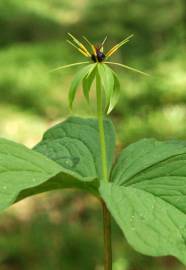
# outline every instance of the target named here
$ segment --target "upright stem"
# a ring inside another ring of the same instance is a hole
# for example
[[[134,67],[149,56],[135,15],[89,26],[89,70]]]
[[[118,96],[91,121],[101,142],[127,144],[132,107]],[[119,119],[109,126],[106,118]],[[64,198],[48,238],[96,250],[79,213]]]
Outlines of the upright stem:
[[[110,213],[107,208],[104,202],[105,201],[102,201],[103,217],[103,223],[104,241],[104,270],[112,270],[112,249],[111,232],[111,218]]]
[[[107,161],[106,148],[105,137],[104,124],[103,113],[102,102],[103,104],[102,97],[102,89],[100,76],[98,72],[96,72],[96,85],[97,105],[97,112],[99,131],[100,141],[101,153],[102,171],[102,175],[103,181],[109,181],[108,174]],[[103,222],[104,242],[104,270],[112,270],[112,255],[111,234],[111,219],[110,214],[103,200],[101,200],[103,212]]]
[[[108,181],[107,170],[107,163],[106,148],[105,137],[104,126],[103,115],[102,102],[103,104],[102,97],[102,92],[101,81],[99,73],[97,71],[96,76],[96,86],[97,104],[97,112],[99,131],[100,141],[101,153],[102,171],[102,177],[104,181]]]

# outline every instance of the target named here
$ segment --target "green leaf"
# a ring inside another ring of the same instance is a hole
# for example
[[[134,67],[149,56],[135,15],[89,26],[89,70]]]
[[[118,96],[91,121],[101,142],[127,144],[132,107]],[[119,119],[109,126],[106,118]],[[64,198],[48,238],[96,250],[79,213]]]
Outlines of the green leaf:
[[[0,210],[2,210],[19,200],[30,195],[42,192],[59,188],[70,187],[79,187],[79,183],[85,180],[79,175],[69,170],[64,168],[53,161],[48,159],[47,157],[35,151],[29,149],[22,145],[4,139],[0,139],[0,194],[1,192],[0,201]],[[86,178],[87,184],[85,183],[84,189],[88,190],[93,182],[94,180],[94,188],[96,185],[96,179],[90,178]]]
[[[84,119],[77,117],[70,117],[65,121],[53,127],[46,132],[42,140],[34,149],[38,151],[55,161],[62,166],[69,169],[73,172],[78,173],[82,177],[101,178],[101,157],[99,141],[99,133],[97,121],[96,119]],[[115,145],[115,134],[112,123],[108,119],[104,120],[105,134],[107,153],[108,170],[110,171],[112,164],[113,160],[113,156]]]
[[[70,108],[72,108],[73,102],[79,85],[83,79],[88,73],[92,68],[94,64],[89,64],[91,65],[88,65],[81,69],[76,75],[71,84],[69,92],[69,104]]]
[[[107,112],[110,102],[111,98],[113,94],[114,84],[114,78],[112,70],[106,65],[101,63],[97,65],[98,69],[99,75],[101,79],[102,86],[104,90],[105,94],[106,104],[106,110]]]
[[[155,256],[172,255],[176,257],[186,264],[186,170],[186,143],[177,141],[160,142],[153,139],[146,139],[131,145],[122,152],[113,170],[111,178],[112,183],[106,185],[101,182],[100,192],[112,214],[124,233],[129,243],[138,251],[144,254]]]
[[[117,103],[119,99],[120,95],[120,83],[118,78],[116,74],[114,73],[116,72],[111,71],[113,72],[114,80],[114,87],[113,92],[110,98],[110,101],[109,106],[107,111],[107,115],[108,114],[113,110]]]

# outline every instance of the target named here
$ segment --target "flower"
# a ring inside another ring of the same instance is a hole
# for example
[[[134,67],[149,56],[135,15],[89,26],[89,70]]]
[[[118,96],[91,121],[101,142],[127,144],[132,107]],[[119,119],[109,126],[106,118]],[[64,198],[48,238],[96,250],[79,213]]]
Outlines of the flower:
[[[70,33],[68,33],[70,39],[66,41],[75,48],[84,56],[89,59],[87,61],[74,63],[67,65],[61,66],[53,70],[54,71],[75,66],[82,65],[87,65],[79,71],[72,82],[69,93],[69,104],[71,108],[79,85],[82,81],[83,88],[83,92],[85,97],[89,102],[89,93],[93,82],[96,77],[96,73],[99,76],[101,83],[103,89],[105,93],[105,102],[106,112],[110,113],[115,106],[118,100],[120,91],[120,84],[118,78],[116,74],[108,65],[114,65],[119,66],[132,71],[148,76],[148,74],[139,70],[123,64],[115,62],[109,61],[108,60],[116,51],[125,44],[129,42],[133,35],[131,35],[112,47],[108,52],[104,53],[104,45],[107,39],[107,35],[104,39],[100,46],[96,46],[91,43],[84,35],[83,38],[89,46],[91,50],[87,49],[86,46]]]

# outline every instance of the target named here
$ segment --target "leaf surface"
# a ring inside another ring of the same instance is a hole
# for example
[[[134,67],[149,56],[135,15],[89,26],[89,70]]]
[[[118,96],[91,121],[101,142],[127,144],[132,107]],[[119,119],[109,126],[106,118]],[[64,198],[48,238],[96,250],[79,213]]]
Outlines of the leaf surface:
[[[107,184],[101,183],[100,192],[112,214],[124,233],[128,241],[135,249],[144,254],[155,256],[172,255],[177,257],[186,265],[186,143],[179,141],[172,141],[162,142],[152,139],[146,139],[133,144],[123,150],[112,172],[111,181],[113,183]]]
[[[83,177],[101,178],[101,159],[99,139],[99,133],[98,124],[96,119],[85,119],[77,117],[70,117],[65,121],[53,127],[46,132],[42,140],[34,149],[38,151],[45,155],[59,164],[64,167],[67,168],[73,172],[77,173]],[[107,150],[107,159],[109,173],[111,168],[113,160],[115,144],[115,133],[112,124],[109,120],[105,119],[104,121],[105,133],[106,144]]]
[[[76,117],[70,117],[70,118],[50,129],[46,132],[42,141],[32,150],[20,144],[4,139],[0,139],[0,209],[1,211],[15,202],[32,195],[51,190],[65,188],[79,188],[87,191],[99,197],[98,189],[99,181],[101,178],[101,168],[99,140],[99,135],[98,131],[97,120],[93,119],[84,119]],[[115,143],[115,135],[112,123],[108,120],[104,121],[106,133],[107,156],[109,169],[111,168]]]
[[[90,186],[94,180],[96,183],[96,179],[90,177],[85,179],[76,173],[64,168],[53,161],[48,159],[47,157],[20,144],[4,139],[0,139],[0,210],[2,210],[19,200],[30,195],[42,192],[59,188],[70,187],[79,187],[81,182],[85,180],[87,181],[87,186],[85,182],[84,188],[88,190],[91,189]]]

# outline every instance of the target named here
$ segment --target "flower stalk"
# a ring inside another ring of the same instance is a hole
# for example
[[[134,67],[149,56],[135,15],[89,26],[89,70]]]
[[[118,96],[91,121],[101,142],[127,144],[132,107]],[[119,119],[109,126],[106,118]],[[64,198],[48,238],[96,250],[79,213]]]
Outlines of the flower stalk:
[[[104,124],[103,106],[102,93],[102,88],[100,75],[97,69],[96,76],[96,87],[97,107],[97,114],[99,131],[100,141],[101,154],[102,170],[102,177],[103,181],[109,181],[108,174],[107,162],[106,147],[105,137]],[[109,212],[103,200],[101,200],[103,215],[103,226],[104,246],[104,270],[112,270],[112,253],[111,232],[111,217]]]
[[[104,181],[108,181],[107,162],[106,151],[105,134],[104,127],[103,110],[102,106],[103,102],[102,97],[102,90],[100,74],[99,73],[97,69],[96,76],[96,89],[97,107],[97,114],[99,131],[100,141],[101,152],[102,168],[102,177]],[[98,63],[97,65],[99,65]]]

